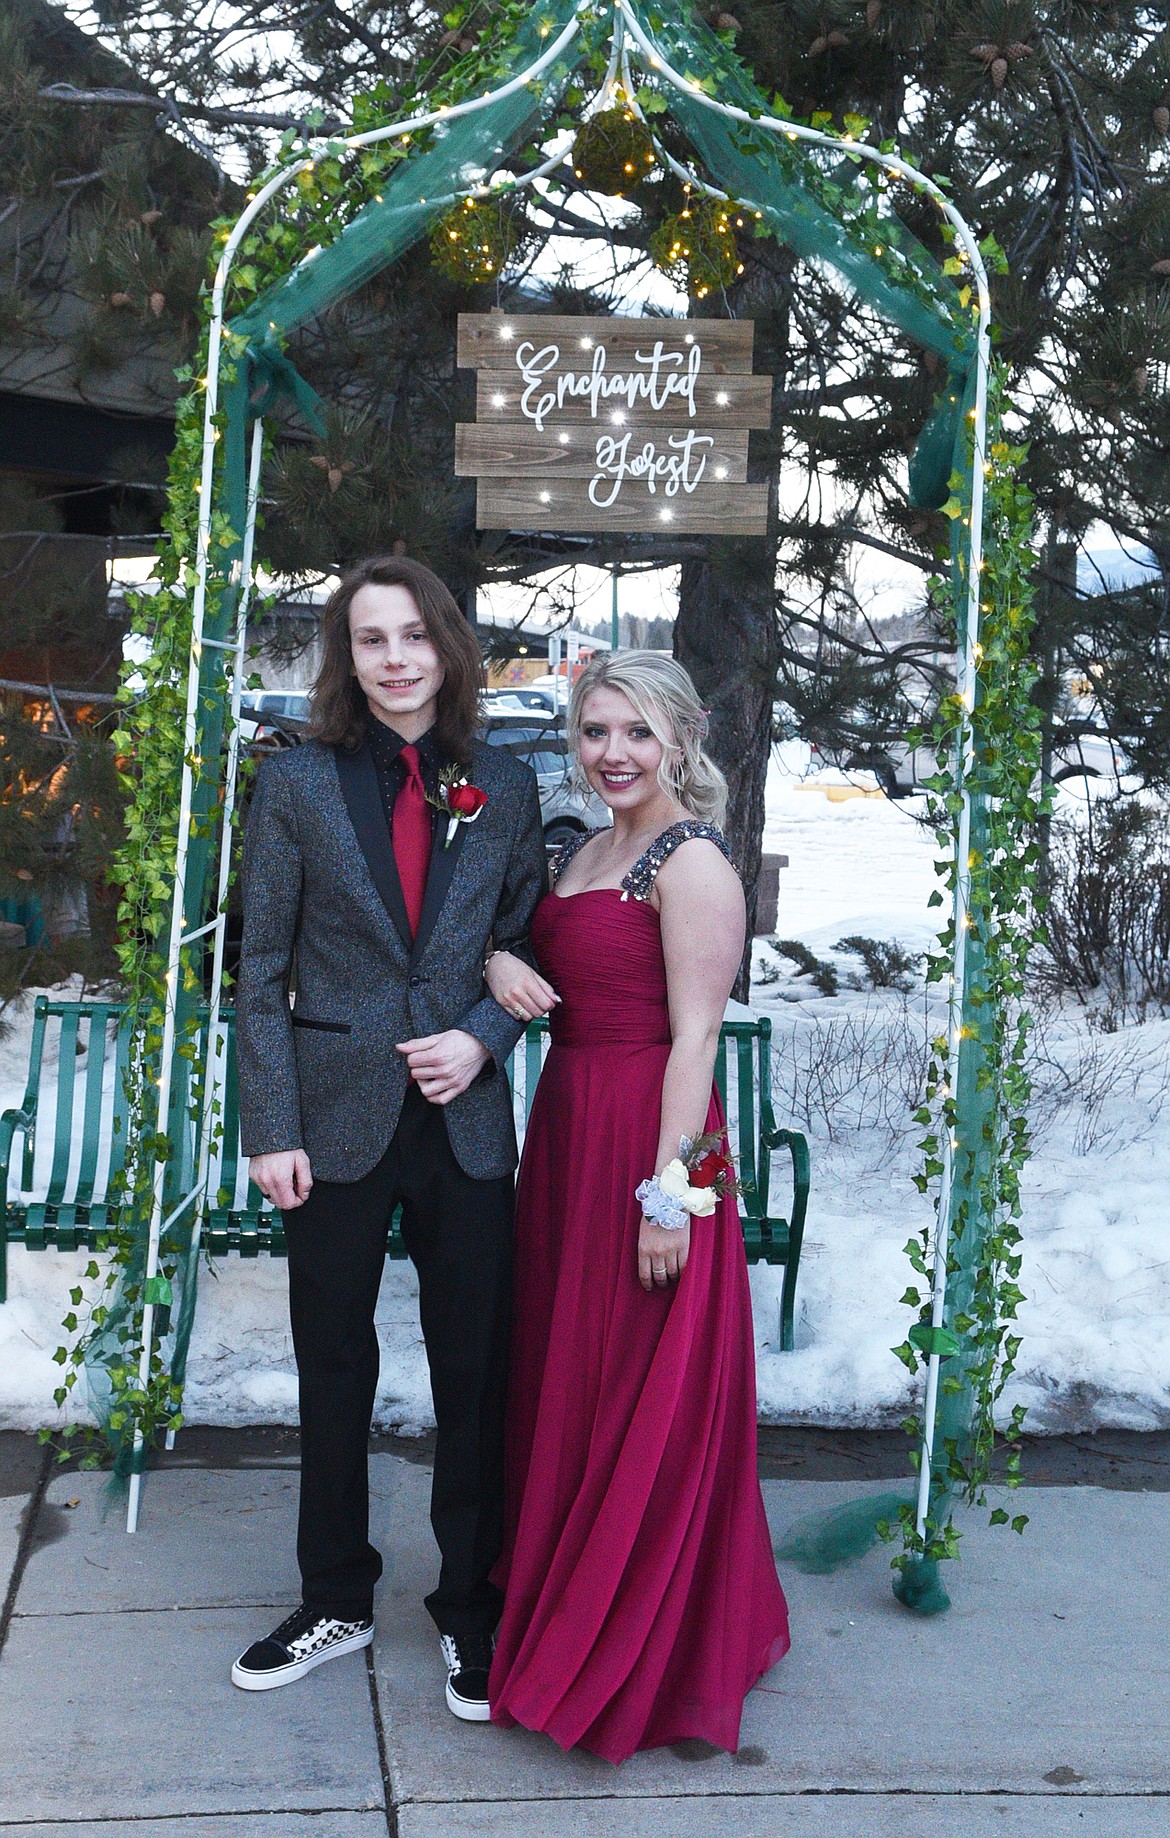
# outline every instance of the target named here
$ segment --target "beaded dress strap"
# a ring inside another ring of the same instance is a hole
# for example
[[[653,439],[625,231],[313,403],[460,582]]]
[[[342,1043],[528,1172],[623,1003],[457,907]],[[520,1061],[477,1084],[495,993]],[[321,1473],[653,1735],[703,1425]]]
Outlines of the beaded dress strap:
[[[678,822],[659,835],[628,872],[621,882],[622,899],[634,898],[644,901],[649,899],[659,870],[668,857],[684,842],[697,838],[713,842],[734,868],[735,862],[723,833],[713,824],[692,819]]]
[[[564,870],[584,845],[601,831],[595,829],[578,832],[554,851],[549,861],[549,876],[550,886],[554,886],[560,878]]]

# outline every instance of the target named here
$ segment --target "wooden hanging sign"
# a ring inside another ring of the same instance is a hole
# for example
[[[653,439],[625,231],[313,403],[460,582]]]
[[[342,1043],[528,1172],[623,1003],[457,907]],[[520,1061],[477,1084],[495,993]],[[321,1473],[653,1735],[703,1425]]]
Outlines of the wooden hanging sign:
[[[458,317],[458,365],[477,370],[477,421],[456,426],[455,474],[477,478],[477,527],[488,529],[763,534],[767,526],[767,485],[747,482],[748,429],[770,425],[771,377],[752,375],[752,321],[490,314]]]

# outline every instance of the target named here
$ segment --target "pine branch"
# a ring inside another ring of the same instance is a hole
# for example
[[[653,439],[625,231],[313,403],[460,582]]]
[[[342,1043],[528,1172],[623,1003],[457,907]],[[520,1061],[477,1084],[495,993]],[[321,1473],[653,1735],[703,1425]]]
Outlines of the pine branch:
[[[0,691],[54,697],[59,700],[88,705],[92,703],[114,706],[117,702],[117,695],[106,692],[61,688],[53,685],[37,684],[16,680],[0,678]]]
[[[303,130],[306,125],[306,115],[280,115],[248,110],[229,109],[195,103],[179,102],[175,99],[132,90],[110,89],[80,90],[68,84],[55,84],[39,89],[38,94],[41,99],[73,106],[147,108],[164,118],[201,120],[217,126],[287,130]],[[315,134],[330,134],[348,126],[348,122],[335,118],[322,120],[313,130]]]

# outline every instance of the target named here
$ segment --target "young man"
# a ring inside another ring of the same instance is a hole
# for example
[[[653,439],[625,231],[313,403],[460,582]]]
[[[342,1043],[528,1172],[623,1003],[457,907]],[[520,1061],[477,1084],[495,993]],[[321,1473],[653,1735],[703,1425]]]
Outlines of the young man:
[[[487,995],[481,972],[491,946],[524,947],[531,915],[547,884],[536,777],[524,763],[474,739],[483,666],[475,640],[446,587],[421,564],[394,556],[350,570],[325,608],[311,741],[270,760],[259,775],[246,828],[243,870],[244,921],[237,1003],[242,1146],[257,1185],[282,1209],[288,1249],[291,1321],[300,1384],[301,1486],[298,1546],[303,1606],[234,1663],[233,1683],[257,1691],[289,1683],[329,1658],[371,1644],[373,1592],[383,1565],[368,1537],[367,1443],[380,1364],[374,1318],[390,1218],[401,1203],[403,1238],[416,1269],[437,1426],[431,1517],[441,1556],[439,1584],[425,1602],[440,1632],[450,1710],[469,1721],[488,1719],[487,1676],[501,1598],[488,1577],[500,1546],[515,1136],[506,1061],[525,1025]],[[454,775],[467,780],[463,816],[436,808]]]

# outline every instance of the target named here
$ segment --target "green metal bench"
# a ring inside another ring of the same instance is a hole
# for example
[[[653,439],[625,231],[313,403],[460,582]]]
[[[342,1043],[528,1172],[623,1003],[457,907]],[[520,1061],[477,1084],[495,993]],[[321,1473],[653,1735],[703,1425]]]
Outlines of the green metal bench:
[[[117,1221],[117,1207],[108,1198],[112,1183],[123,1167],[126,1141],[124,1077],[129,1055],[129,1019],[123,1004],[95,1001],[56,1001],[40,996],[35,1005],[28,1081],[22,1106],[0,1116],[0,1303],[6,1299],[7,1243],[23,1243],[28,1249],[93,1250]],[[776,1127],[770,1096],[770,1020],[759,1018],[724,1023],[716,1068],[742,1184],[741,1223],[748,1260],[785,1267],[781,1306],[782,1346],[791,1350],[796,1284],[809,1186],[809,1150],[803,1134]],[[202,1246],[210,1255],[285,1256],[282,1220],[247,1177],[239,1146],[234,1010],[222,1011],[223,1133],[207,1187],[212,1198],[203,1209]],[[509,1078],[524,1116],[529,1113],[547,1042],[547,1023],[533,1023],[509,1065]],[[792,1156],[794,1195],[790,1221],[767,1213],[771,1154],[782,1147]],[[388,1234],[387,1256],[406,1257],[397,1215]]]

